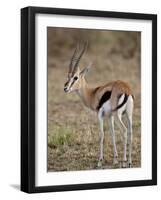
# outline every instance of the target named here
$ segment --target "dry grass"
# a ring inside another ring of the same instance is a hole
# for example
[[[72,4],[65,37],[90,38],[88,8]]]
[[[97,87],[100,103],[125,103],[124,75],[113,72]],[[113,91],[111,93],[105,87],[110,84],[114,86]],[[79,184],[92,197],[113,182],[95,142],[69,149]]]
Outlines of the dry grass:
[[[94,31],[48,28],[48,171],[78,170],[96,169],[98,158],[99,153],[98,128],[97,118],[96,114],[86,108],[76,94],[73,93],[69,94],[64,93],[63,88],[67,73],[69,61],[71,55],[77,38],[88,38],[90,45],[88,51],[81,61],[80,66],[87,65],[89,61],[93,61],[93,67],[86,78],[90,84],[95,85],[118,79],[122,79],[130,84],[134,92],[135,98],[135,105],[133,119],[133,149],[132,153],[133,163],[133,167],[141,167],[141,140],[140,101],[140,81],[140,33],[133,32]],[[105,121],[104,161],[103,166],[105,168],[120,168],[120,163],[116,166],[112,165],[113,155],[113,149],[107,124]],[[120,133],[116,126],[116,139],[119,155],[119,159],[121,162],[123,151],[123,147],[120,136]]]

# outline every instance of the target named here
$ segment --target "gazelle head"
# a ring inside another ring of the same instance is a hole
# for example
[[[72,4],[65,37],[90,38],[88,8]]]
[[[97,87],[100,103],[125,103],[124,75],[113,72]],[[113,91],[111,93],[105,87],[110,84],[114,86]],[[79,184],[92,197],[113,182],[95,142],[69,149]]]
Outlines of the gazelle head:
[[[67,92],[77,91],[81,88],[82,84],[82,80],[87,71],[88,71],[89,67],[89,66],[84,68],[83,70],[80,70],[79,65],[80,60],[84,53],[87,47],[88,43],[87,42],[83,44],[83,47],[80,52],[80,44],[77,44],[76,48],[74,52],[70,62],[69,69],[67,77],[67,80],[65,84],[64,85],[64,91]]]

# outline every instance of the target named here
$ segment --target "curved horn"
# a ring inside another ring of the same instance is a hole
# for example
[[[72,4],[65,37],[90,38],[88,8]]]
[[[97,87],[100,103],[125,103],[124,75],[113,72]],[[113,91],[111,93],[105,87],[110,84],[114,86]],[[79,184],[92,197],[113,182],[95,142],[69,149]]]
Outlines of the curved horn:
[[[76,47],[72,56],[69,66],[69,72],[67,73],[72,73],[74,66],[74,62],[76,59],[76,55],[79,49],[79,43],[77,43]]]
[[[79,62],[82,56],[87,48],[88,44],[88,42],[87,40],[84,44],[83,48],[79,56],[76,61],[75,66],[74,64],[73,71],[75,72],[77,70]]]

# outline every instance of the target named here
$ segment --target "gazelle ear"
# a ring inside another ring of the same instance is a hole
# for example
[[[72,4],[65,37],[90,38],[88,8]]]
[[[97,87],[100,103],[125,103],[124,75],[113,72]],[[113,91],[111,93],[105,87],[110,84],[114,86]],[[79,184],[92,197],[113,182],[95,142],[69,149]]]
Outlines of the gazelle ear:
[[[86,74],[90,69],[92,65],[92,63],[89,64],[89,65],[82,70],[79,74],[81,76]]]

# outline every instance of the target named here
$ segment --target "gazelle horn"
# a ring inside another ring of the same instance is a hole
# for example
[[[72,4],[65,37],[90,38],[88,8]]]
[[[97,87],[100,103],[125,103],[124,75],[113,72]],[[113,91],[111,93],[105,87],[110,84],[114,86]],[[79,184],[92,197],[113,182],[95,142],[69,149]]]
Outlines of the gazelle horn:
[[[78,53],[79,47],[79,43],[77,43],[77,45],[75,49],[72,57],[69,65],[69,72],[67,73],[71,74],[73,70],[74,66],[74,62],[76,62],[76,54]]]
[[[83,46],[83,48],[79,56],[76,60],[75,64],[73,68],[73,73],[77,70],[79,62],[84,53],[87,48],[88,44],[88,41],[86,41]]]

